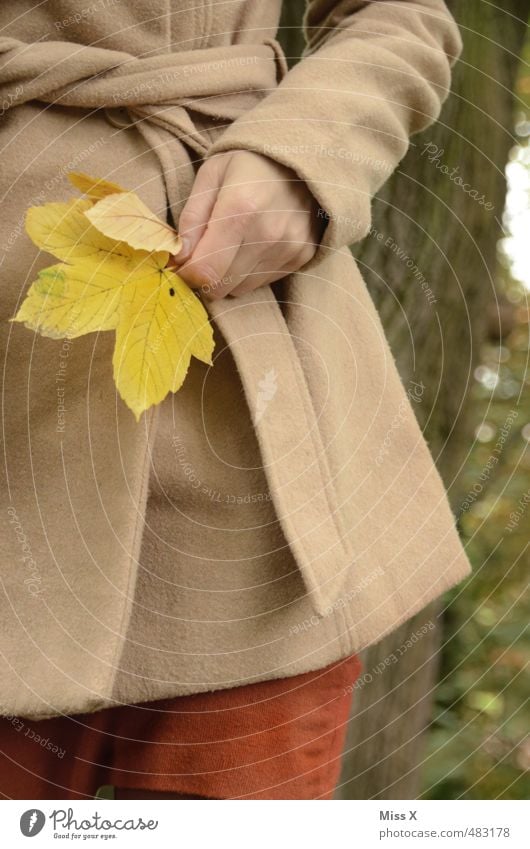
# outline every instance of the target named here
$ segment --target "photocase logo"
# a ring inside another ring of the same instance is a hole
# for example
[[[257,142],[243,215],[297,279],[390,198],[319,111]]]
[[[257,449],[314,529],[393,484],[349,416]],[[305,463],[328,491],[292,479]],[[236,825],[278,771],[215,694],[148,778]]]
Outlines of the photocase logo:
[[[45,814],[40,809],[29,809],[23,813],[20,819],[20,829],[23,835],[29,837],[36,836],[42,829],[46,820]]]
[[[256,401],[256,408],[254,418],[254,423],[259,422],[263,416],[269,403],[274,397],[277,391],[277,374],[274,368],[266,372],[264,376],[258,383],[258,391]]]

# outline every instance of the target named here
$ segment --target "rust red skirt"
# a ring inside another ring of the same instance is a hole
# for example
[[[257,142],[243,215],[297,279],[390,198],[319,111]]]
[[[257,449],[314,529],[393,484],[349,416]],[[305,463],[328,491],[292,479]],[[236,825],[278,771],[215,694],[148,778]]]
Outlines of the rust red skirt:
[[[0,721],[0,789],[4,799],[91,799],[101,785],[139,790],[168,792],[217,799],[331,799],[338,779],[354,684],[360,672],[360,661],[356,655],[314,672],[230,689],[37,721],[5,716]]]

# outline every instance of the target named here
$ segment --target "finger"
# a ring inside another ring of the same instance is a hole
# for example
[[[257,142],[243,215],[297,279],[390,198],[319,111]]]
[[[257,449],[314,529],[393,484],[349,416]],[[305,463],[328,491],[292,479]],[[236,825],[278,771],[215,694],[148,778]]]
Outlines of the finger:
[[[175,264],[181,264],[189,259],[205,231],[217,199],[219,190],[222,184],[227,166],[229,157],[215,157],[201,165],[196,175],[190,195],[183,208],[179,218],[178,229],[183,241],[183,248],[174,259]]]
[[[208,296],[214,298],[224,297],[236,284],[232,281],[228,272],[241,248],[246,231],[250,229],[250,222],[255,213],[253,204],[247,198],[234,198],[233,191],[226,191],[220,193],[205,231],[189,260],[179,270],[180,275],[192,288],[200,288]]]
[[[258,244],[250,246],[243,245],[228,271],[228,275],[233,283],[229,295],[234,296],[240,295],[285,276],[283,268],[288,260],[278,255],[274,257],[270,247]],[[252,247],[252,253],[249,252]]]
[[[243,284],[249,275],[272,267],[280,268],[291,259],[292,249],[284,237],[285,232],[288,222],[284,216],[276,214],[275,210],[263,212],[258,212],[249,218],[245,228],[243,243],[227,273],[230,279],[230,293]]]
[[[281,273],[260,272],[256,270],[250,273],[241,284],[232,289],[229,293],[231,297],[238,297],[263,286],[273,283],[285,276],[285,274]]]
[[[230,292],[234,289],[242,284],[247,278],[251,274],[257,269],[261,262],[264,252],[262,246],[258,243],[248,242],[244,241],[240,247],[225,275],[230,284]]]
[[[303,267],[314,255],[314,248],[308,245],[303,245],[294,255],[291,251],[283,258],[269,251],[265,252],[258,263],[248,272],[242,274],[242,268],[238,266],[239,260],[239,254],[233,266],[229,270],[229,274],[236,282],[240,277],[240,281],[230,291],[231,296],[239,296],[260,286],[270,284],[280,280]]]

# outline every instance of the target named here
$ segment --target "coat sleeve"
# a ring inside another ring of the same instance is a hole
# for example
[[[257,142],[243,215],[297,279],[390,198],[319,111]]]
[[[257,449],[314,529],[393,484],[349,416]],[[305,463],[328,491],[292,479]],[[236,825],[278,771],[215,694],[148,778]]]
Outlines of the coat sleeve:
[[[359,241],[369,231],[371,199],[407,151],[410,136],[434,122],[449,91],[451,69],[463,47],[457,26],[443,0],[308,0],[304,23],[307,46],[302,59],[261,102],[236,120],[213,145],[209,156],[226,150],[247,149],[263,154],[293,169],[308,185],[328,222],[322,244],[336,248]]]

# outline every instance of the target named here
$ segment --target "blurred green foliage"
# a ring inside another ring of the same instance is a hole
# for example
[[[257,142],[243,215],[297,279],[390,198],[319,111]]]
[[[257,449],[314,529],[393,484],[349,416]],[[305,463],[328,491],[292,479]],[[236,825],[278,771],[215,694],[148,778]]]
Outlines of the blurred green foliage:
[[[489,337],[481,352],[481,363],[475,371],[471,397],[475,424],[475,440],[462,472],[459,524],[474,570],[473,577],[450,594],[445,615],[445,641],[442,653],[442,665],[424,772],[424,796],[430,798],[497,799],[527,799],[530,795],[529,681],[528,664],[530,653],[528,577],[530,561],[530,290],[530,235],[528,231],[527,286],[512,277],[518,270],[499,247],[498,302],[492,305]],[[525,63],[518,83],[516,125],[521,144],[513,149],[511,160],[528,169],[517,176],[517,192],[526,191],[526,204],[511,214],[530,216],[530,71]],[[509,235],[512,223],[508,206],[504,223]],[[526,47],[524,60],[530,62],[530,42]]]
[[[429,798],[520,799],[530,796],[529,681],[528,673],[530,601],[528,595],[530,504],[530,379],[527,362],[530,352],[530,327],[527,308],[514,307],[516,325],[502,344],[484,346],[482,365],[477,369],[473,397],[477,423],[476,440],[462,476],[467,486],[460,518],[462,535],[475,571],[471,580],[455,589],[448,602],[441,674],[429,743],[430,748],[424,776],[424,793]]]

